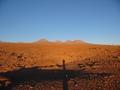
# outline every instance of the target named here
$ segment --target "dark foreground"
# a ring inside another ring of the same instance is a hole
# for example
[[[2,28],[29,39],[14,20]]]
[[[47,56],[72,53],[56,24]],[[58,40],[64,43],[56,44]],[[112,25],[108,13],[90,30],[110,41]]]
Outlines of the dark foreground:
[[[12,71],[4,73],[0,73],[0,76],[8,78],[9,79],[4,80],[1,84],[0,90],[65,90],[66,86],[69,90],[120,90],[120,75],[115,74],[111,73],[93,73],[85,72],[81,70],[65,70],[67,71],[59,70],[52,70],[40,69],[37,67],[33,67],[35,68],[23,68],[19,70]],[[66,79],[65,77],[66,74]]]

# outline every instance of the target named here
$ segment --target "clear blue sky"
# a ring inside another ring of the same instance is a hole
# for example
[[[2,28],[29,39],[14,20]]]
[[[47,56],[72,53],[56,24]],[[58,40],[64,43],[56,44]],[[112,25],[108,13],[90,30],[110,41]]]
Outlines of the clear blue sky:
[[[0,0],[0,40],[3,41],[17,42],[26,41],[28,42],[38,40],[38,39],[45,38],[49,40],[73,40],[78,39],[86,41],[93,43],[114,44],[120,44],[120,0]]]

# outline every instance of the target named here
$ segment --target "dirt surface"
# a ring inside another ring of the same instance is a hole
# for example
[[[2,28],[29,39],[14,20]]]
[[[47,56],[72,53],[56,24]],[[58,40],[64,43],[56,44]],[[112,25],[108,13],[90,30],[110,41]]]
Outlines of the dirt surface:
[[[3,89],[10,90],[63,90],[65,84],[68,88],[68,90],[120,90],[120,46],[104,45],[98,45],[83,43],[0,43],[0,90],[5,90]],[[62,61],[65,60],[66,65],[65,63],[66,70],[64,72],[62,65]],[[64,78],[65,76],[66,74],[66,78]]]

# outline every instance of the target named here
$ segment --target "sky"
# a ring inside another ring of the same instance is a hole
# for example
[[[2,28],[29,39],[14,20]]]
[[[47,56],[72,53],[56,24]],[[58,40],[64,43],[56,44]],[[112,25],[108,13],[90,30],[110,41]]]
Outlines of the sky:
[[[49,40],[81,40],[86,41],[91,43],[108,44],[120,44],[120,0],[0,0],[0,41],[15,42],[32,42],[41,39],[45,38]]]

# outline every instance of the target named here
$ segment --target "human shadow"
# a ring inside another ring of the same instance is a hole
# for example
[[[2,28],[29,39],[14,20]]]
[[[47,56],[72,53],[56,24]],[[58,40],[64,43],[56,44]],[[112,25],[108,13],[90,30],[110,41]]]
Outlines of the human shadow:
[[[9,86],[5,87],[4,88],[4,89],[9,88],[9,89],[21,83],[26,82],[34,81],[37,82],[50,81],[61,80],[63,81],[63,85],[67,85],[68,84],[67,82],[69,79],[77,77],[82,78],[89,79],[94,78],[98,78],[103,77],[111,75],[107,73],[90,73],[80,70],[65,70],[65,71],[61,69],[62,70],[58,69],[41,69],[38,67],[33,67],[31,68],[22,68],[18,70],[10,71],[4,73],[0,73],[0,76],[2,76],[6,77],[10,79],[12,83]],[[64,89],[64,86],[63,87]],[[67,87],[68,89],[68,86]]]

